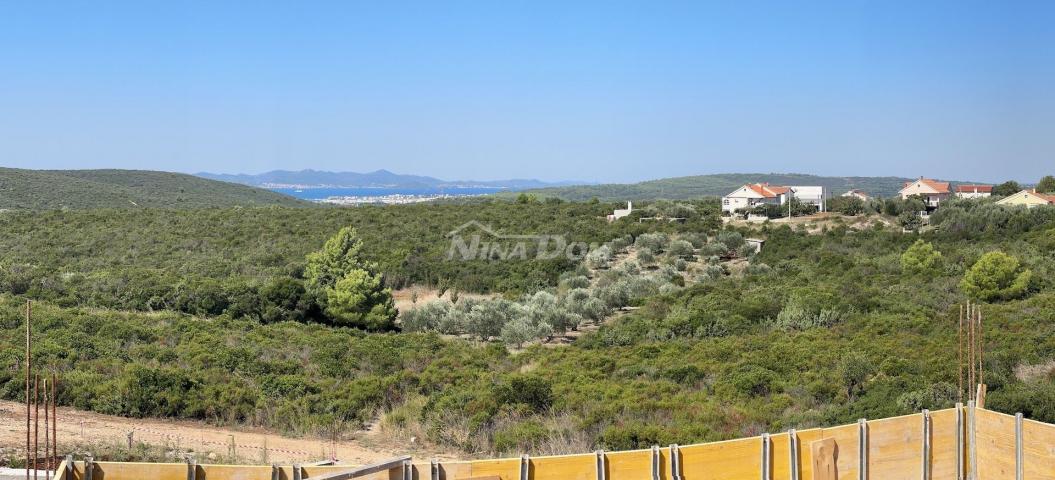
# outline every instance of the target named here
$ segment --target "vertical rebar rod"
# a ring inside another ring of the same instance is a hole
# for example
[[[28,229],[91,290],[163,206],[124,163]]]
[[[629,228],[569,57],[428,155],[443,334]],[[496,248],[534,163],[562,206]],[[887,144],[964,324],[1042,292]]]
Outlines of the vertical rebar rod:
[[[984,334],[981,308],[977,309],[978,327],[979,342],[978,343],[978,369],[979,374],[978,384],[984,384]]]
[[[959,403],[963,401],[963,354],[963,305],[960,305],[958,332],[958,362],[957,366],[959,383],[958,398]]]
[[[969,399],[975,400],[974,392],[975,380],[975,348],[974,346],[976,342],[975,337],[975,323],[971,320],[973,313],[972,305],[968,301],[968,319],[969,327],[968,331],[969,363]]]

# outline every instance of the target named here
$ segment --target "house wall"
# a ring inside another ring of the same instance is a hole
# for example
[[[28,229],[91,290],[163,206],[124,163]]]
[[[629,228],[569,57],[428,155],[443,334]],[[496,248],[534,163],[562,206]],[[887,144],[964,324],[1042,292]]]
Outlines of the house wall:
[[[739,209],[750,208],[763,203],[782,204],[782,197],[767,199],[748,187],[744,186],[722,198],[722,208],[723,212],[731,213]]]
[[[1044,199],[1032,194],[1029,192],[1020,192],[997,202],[999,205],[1025,206],[1029,208],[1042,205],[1050,205],[1051,203]]]
[[[916,195],[928,195],[936,193],[934,189],[920,181],[916,181],[911,184],[903,188],[899,193],[899,194],[902,199],[906,199],[911,196]]]
[[[984,198],[992,196],[990,192],[957,192],[956,195],[957,197],[967,199]]]
[[[825,190],[823,186],[791,186],[794,197],[801,202],[818,206],[822,212],[824,210]]]

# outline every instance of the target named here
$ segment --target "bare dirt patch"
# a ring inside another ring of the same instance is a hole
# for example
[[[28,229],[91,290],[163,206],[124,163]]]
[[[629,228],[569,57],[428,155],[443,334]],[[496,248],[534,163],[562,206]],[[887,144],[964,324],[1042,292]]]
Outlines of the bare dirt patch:
[[[412,286],[406,288],[393,291],[392,293],[396,308],[401,311],[412,309],[418,304],[422,304],[438,300],[445,300],[450,302],[454,292],[450,290],[447,291],[441,296],[438,289],[421,286]],[[498,294],[485,294],[458,292],[457,294],[459,299],[471,298],[478,299],[495,298]]]
[[[225,428],[210,426],[202,422],[155,419],[136,419],[105,415],[63,407],[58,409],[58,435],[61,454],[63,445],[75,443],[125,443],[129,432],[133,434],[133,441],[154,445],[226,454],[233,439],[235,446],[235,456],[265,464],[265,445],[267,462],[284,463],[313,461],[335,458],[346,464],[367,464],[402,455],[411,455],[420,458],[458,459],[454,454],[408,441],[404,442],[381,433],[375,428],[355,433],[352,440],[333,442],[317,438],[290,438],[260,428]],[[17,402],[0,401],[0,446],[22,450],[25,440],[25,405]],[[208,458],[199,458],[199,462],[208,463]],[[43,434],[40,440],[41,450],[43,446]]]

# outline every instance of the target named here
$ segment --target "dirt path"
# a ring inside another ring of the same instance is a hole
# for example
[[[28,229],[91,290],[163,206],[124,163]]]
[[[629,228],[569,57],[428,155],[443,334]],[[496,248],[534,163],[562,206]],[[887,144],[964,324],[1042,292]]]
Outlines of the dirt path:
[[[409,442],[401,442],[373,429],[357,433],[354,440],[332,444],[327,440],[311,438],[292,438],[280,436],[262,429],[223,428],[210,426],[200,422],[153,419],[136,419],[105,415],[68,408],[58,408],[60,448],[65,442],[88,443],[126,443],[128,432],[133,432],[134,441],[155,445],[166,445],[203,452],[226,454],[233,437],[236,448],[235,454],[249,462],[263,463],[265,444],[267,449],[267,462],[314,461],[333,457],[349,464],[365,464],[407,454],[424,459],[435,457],[446,460],[456,459],[452,455],[430,450]],[[0,401],[0,447],[23,448],[25,440],[25,405],[17,402]],[[43,431],[39,447],[43,450]],[[205,464],[208,459],[198,459]]]

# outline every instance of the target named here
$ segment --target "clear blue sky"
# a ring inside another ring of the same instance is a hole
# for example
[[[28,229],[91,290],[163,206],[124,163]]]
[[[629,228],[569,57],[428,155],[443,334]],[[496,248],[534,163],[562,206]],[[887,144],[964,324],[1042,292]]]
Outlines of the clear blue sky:
[[[1055,170],[1055,1],[842,1],[826,2],[445,2],[107,2],[3,2],[0,6],[0,165],[33,168],[142,168],[189,172],[260,172],[273,169],[388,170],[454,179],[523,177],[617,181],[731,171],[794,172],[839,175],[901,175],[994,181],[1011,178],[1028,181]]]

